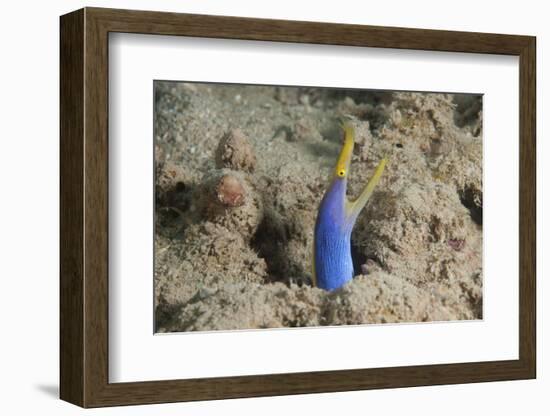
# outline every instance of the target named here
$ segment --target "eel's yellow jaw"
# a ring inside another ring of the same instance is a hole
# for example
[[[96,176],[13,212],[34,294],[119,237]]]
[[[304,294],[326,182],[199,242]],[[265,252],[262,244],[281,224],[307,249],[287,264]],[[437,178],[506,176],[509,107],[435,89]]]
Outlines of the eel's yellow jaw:
[[[355,199],[350,201],[344,194],[344,204],[349,218],[356,218],[359,213],[364,207],[372,194],[374,189],[380,180],[386,164],[386,159],[382,159],[379,163],[373,175],[369,181],[364,187],[359,196]],[[350,122],[344,122],[342,126],[345,134],[345,140],[337,162],[334,174],[334,180],[341,179],[347,180],[349,173],[350,166],[353,153],[354,143],[354,129]]]
[[[372,194],[376,186],[379,182],[386,165],[387,161],[384,157],[379,163],[373,175],[369,181],[365,186],[358,197],[355,200],[347,202],[346,206],[348,213],[352,218],[356,218],[362,209],[364,208]]]
[[[348,175],[353,152],[354,144],[354,130],[350,123],[345,122],[343,125],[345,136],[344,144],[340,153],[336,166],[334,174],[335,178],[346,178]]]

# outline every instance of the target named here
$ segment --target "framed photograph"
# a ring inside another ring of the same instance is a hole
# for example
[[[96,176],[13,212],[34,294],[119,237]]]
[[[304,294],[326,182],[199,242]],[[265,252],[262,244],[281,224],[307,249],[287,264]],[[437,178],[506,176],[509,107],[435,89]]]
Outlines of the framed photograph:
[[[107,9],[85,8],[61,17],[61,265],[60,346],[61,398],[83,407],[93,407],[536,378],[535,173],[535,37],[526,36],[443,31]]]

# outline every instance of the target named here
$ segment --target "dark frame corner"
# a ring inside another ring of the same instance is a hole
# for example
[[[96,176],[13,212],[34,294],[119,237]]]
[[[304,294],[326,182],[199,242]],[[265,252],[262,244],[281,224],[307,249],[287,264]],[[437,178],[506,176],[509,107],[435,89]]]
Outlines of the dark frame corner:
[[[536,378],[536,149],[535,145],[536,109],[536,38],[527,36],[443,31],[229,17],[91,8],[85,8],[63,16],[60,20],[60,129],[61,133],[60,174],[60,236],[60,395],[62,399],[83,407],[92,407],[340,391]],[[119,32],[359,46],[512,55],[519,56],[520,68],[520,187],[520,207],[519,330],[519,360],[332,371],[129,383],[108,383],[108,109],[108,32]]]

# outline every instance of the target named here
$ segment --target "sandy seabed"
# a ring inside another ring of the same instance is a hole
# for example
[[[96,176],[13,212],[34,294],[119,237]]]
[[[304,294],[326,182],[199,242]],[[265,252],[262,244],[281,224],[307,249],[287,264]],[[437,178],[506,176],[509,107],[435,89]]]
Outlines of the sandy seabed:
[[[480,95],[372,91],[171,82],[155,82],[155,153],[156,175],[155,210],[155,319],[157,332],[216,330],[482,319],[482,101]],[[352,235],[352,255],[357,276],[342,288],[330,293],[311,285],[313,231],[318,205],[327,187],[344,138],[339,124],[341,117],[351,119],[356,131],[356,142],[348,182],[348,196],[357,196],[383,156],[389,159],[386,169],[371,199],[359,217]]]

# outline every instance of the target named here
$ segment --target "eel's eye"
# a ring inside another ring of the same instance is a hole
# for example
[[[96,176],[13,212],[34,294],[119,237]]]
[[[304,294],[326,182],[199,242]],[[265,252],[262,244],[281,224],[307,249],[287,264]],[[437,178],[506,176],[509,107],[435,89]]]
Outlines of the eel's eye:
[[[344,177],[346,172],[344,171],[346,170],[342,169],[338,171],[338,176],[340,177]]]

